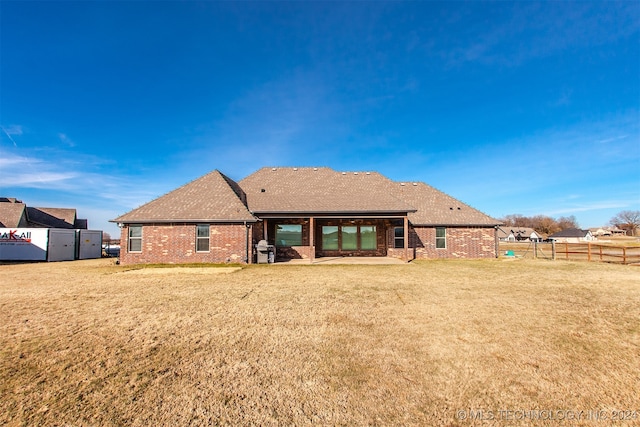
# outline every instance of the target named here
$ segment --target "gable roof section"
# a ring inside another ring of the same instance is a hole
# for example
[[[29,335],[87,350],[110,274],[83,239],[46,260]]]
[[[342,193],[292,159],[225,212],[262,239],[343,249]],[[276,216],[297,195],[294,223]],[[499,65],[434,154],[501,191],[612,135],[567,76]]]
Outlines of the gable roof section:
[[[499,221],[464,203],[422,182],[405,182],[407,183],[389,181],[388,190],[415,207],[415,211],[408,214],[409,221],[414,225],[445,226],[493,226],[500,225]]]
[[[27,225],[27,221],[25,217],[26,211],[26,206],[24,203],[16,202],[14,198],[14,201],[0,202],[0,227],[13,228],[25,227]]]
[[[185,185],[110,221],[112,222],[131,223],[189,222],[234,222],[255,221],[255,217],[248,211],[242,200],[244,196],[239,186],[229,178],[215,170]]]
[[[27,207],[29,223],[34,226],[53,228],[62,228],[71,229],[75,228],[76,218],[76,209],[70,208],[41,208]]]
[[[381,190],[389,180],[376,172],[338,172],[327,167],[318,168],[264,167],[239,182],[246,195],[248,209],[257,214],[261,214],[362,213],[391,213],[408,212],[416,210],[409,203],[396,197],[393,193]]]

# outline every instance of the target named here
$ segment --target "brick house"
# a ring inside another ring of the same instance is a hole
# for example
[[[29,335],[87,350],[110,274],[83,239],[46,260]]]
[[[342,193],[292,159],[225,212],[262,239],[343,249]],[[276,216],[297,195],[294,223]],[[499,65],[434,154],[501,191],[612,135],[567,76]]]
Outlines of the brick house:
[[[313,260],[318,257],[353,256],[397,257],[404,260],[444,258],[494,258],[498,255],[496,230],[500,222],[465,204],[421,182],[394,182],[376,172],[338,172],[328,168],[262,168],[237,183],[216,170],[113,220],[121,227],[121,264],[140,263],[233,262],[250,263],[254,261],[254,245],[263,239],[276,247],[276,260],[305,259]]]

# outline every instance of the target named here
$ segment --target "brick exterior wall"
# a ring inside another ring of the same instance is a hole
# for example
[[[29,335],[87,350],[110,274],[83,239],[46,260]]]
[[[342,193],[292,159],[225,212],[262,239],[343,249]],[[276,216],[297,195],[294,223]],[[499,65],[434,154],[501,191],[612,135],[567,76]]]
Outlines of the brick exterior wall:
[[[222,263],[227,262],[244,263],[246,255],[246,229],[244,224],[210,224],[210,252],[196,252],[196,224],[151,224],[142,226],[142,252],[128,252],[128,239],[129,225],[124,226],[121,231],[121,244],[120,263],[124,265],[142,263]],[[465,227],[446,227],[446,249],[436,249],[436,227],[410,227],[408,259],[482,258],[496,258],[495,240],[496,232],[495,228]],[[309,227],[300,220],[303,225],[303,246],[281,247],[276,248],[276,259],[307,259],[311,257],[311,249],[308,245]],[[263,223],[259,222],[250,226],[249,233],[249,263],[255,262],[255,252],[254,245],[263,238]],[[386,256],[404,259],[404,249],[394,249],[393,226],[388,226],[386,236]],[[270,244],[274,244],[275,220],[268,225]]]
[[[409,228],[409,259],[468,258],[495,258],[497,254],[495,245],[496,233],[495,228],[465,227],[446,227],[446,248],[436,249],[436,227],[417,227]],[[393,249],[393,228],[389,228],[387,238],[389,243],[388,256],[399,258],[404,258],[404,249]]]
[[[121,244],[120,263],[124,265],[142,263],[244,263],[246,255],[246,228],[244,224],[210,224],[209,252],[196,252],[196,224],[144,224],[142,228],[142,250],[138,253],[129,251],[128,237],[129,233],[129,224],[121,229]],[[249,262],[251,262],[251,249],[249,249]],[[253,231],[249,230],[249,240]]]

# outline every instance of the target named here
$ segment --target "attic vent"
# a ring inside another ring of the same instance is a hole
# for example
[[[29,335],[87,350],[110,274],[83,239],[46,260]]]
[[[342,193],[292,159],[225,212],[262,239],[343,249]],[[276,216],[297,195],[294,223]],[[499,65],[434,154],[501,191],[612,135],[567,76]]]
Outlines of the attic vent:
[[[316,171],[319,169],[316,167],[314,167],[313,170]]]
[[[403,182],[399,184],[402,186],[405,186],[405,183]]]
[[[342,175],[346,175],[346,172],[342,172]]]
[[[298,169],[297,167],[292,169],[295,171],[299,170]]]
[[[275,168],[270,169],[273,171],[274,171],[278,170]]]
[[[453,210],[453,207],[450,207],[450,210]]]
[[[262,194],[263,193],[267,191],[263,188],[260,190]]]
[[[370,175],[371,173],[370,172],[366,172],[366,175]]]
[[[354,172],[354,175],[358,175],[358,172]]]
[[[457,210],[461,210],[461,208],[459,207],[457,207]]]
[[[417,186],[418,184],[415,182],[412,183],[413,186]]]

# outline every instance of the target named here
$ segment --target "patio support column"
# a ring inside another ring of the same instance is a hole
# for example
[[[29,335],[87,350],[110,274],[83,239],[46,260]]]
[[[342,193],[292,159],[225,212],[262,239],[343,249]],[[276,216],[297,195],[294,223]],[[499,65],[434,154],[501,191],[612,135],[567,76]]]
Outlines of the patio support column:
[[[408,262],[409,261],[408,256],[408,248],[409,240],[408,235],[409,237],[408,228],[408,218],[406,215],[404,218],[403,231],[404,229],[404,260]]]
[[[314,239],[315,231],[314,218],[310,216],[309,221],[309,236],[310,258],[310,262],[313,263],[315,256],[315,244]]]
[[[267,220],[266,217],[263,221],[263,236],[264,240],[268,241],[267,226]]]

